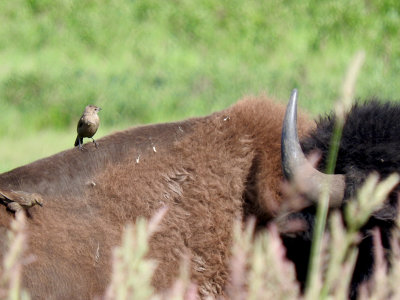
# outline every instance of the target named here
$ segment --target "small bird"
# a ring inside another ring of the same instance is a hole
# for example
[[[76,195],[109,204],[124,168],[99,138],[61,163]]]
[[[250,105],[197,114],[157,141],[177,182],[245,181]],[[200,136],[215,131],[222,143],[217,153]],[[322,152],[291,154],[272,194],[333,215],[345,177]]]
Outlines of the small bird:
[[[79,146],[79,149],[82,149],[83,138],[91,138],[97,149],[98,146],[95,140],[92,138],[96,132],[99,126],[100,121],[98,113],[102,108],[92,105],[87,105],[78,123],[77,128],[77,137],[74,146]]]
[[[4,190],[0,190],[0,199],[7,207],[10,211],[17,212],[29,208],[35,205],[43,206],[43,200],[40,194],[34,193],[30,193],[22,191]]]

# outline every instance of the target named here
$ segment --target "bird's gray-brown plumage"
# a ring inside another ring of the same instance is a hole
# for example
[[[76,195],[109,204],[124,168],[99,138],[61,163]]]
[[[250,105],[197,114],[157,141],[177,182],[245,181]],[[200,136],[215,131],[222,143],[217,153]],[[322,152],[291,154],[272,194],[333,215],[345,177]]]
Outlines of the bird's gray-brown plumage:
[[[40,194],[35,193],[31,193],[22,191],[6,190],[0,189],[0,201],[7,206],[8,209],[14,212],[17,212],[23,209],[29,208],[35,205],[43,206],[43,200]]]
[[[97,144],[93,137],[97,130],[99,126],[100,120],[98,114],[98,112],[102,109],[93,105],[87,105],[78,123],[77,128],[77,137],[74,146],[78,146],[81,150],[83,142],[83,138],[91,138],[97,149]]]

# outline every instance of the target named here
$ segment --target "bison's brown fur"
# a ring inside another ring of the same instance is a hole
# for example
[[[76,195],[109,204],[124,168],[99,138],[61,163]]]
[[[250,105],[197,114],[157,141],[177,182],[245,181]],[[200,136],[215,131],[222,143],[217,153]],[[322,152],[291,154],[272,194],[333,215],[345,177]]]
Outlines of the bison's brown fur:
[[[72,299],[86,299],[103,293],[110,279],[110,261],[112,248],[120,243],[121,228],[128,222],[134,222],[138,216],[151,217],[160,207],[167,206],[168,211],[162,222],[160,231],[155,234],[150,243],[150,256],[159,262],[153,281],[154,285],[159,291],[169,286],[177,274],[183,254],[189,254],[192,264],[192,279],[197,282],[203,295],[222,293],[227,277],[227,267],[232,237],[232,226],[235,219],[255,214],[261,224],[275,215],[281,203],[280,186],[281,179],[280,136],[285,106],[266,100],[248,98],[225,110],[206,117],[186,120],[182,122],[139,127],[116,133],[99,140],[99,148],[95,149],[93,145],[85,145],[88,151],[69,150],[0,175],[0,187],[39,193],[44,197],[44,207],[34,207],[29,210],[28,227],[30,253],[36,255],[36,261],[25,267],[23,281],[33,298]],[[5,241],[5,231],[14,215],[0,207],[0,240]],[[299,127],[301,133],[312,125],[306,118],[300,118]]]

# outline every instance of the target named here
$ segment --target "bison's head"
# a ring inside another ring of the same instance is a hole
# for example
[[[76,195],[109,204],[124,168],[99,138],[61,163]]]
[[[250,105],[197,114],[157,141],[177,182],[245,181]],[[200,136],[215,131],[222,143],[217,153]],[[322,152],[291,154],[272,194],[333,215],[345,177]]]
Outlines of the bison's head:
[[[400,106],[392,104],[383,104],[377,101],[370,101],[364,104],[355,105],[347,115],[344,125],[334,174],[330,175],[325,174],[321,171],[326,169],[327,160],[336,118],[334,114],[329,115],[319,120],[315,129],[300,144],[297,136],[296,123],[296,113],[297,91],[293,90],[285,117],[282,134],[282,162],[283,172],[286,178],[294,183],[309,200],[317,201],[325,182],[330,182],[329,197],[330,207],[342,209],[350,199],[354,198],[358,190],[370,173],[377,172],[382,179],[394,172],[400,172],[400,121]],[[399,186],[389,196],[384,206],[373,214],[361,231],[363,238],[359,246],[359,254],[352,280],[351,293],[353,299],[356,295],[358,286],[372,274],[374,262],[373,253],[373,242],[370,233],[372,228],[378,227],[381,233],[383,246],[390,250],[390,243],[391,231],[397,217],[397,202]],[[288,217],[294,219],[300,219],[308,225],[306,230],[295,235],[283,236],[284,243],[287,248],[287,256],[295,263],[298,279],[304,284],[306,277],[315,213],[315,206],[311,206]],[[316,168],[307,160],[306,156],[314,151],[320,152],[321,158]]]

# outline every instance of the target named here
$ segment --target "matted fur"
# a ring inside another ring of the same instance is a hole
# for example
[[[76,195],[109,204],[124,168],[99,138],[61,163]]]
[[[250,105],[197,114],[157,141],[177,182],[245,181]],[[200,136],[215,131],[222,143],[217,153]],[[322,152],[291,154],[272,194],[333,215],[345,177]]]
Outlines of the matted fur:
[[[103,293],[110,279],[112,248],[120,243],[120,237],[123,226],[128,222],[134,222],[138,216],[151,217],[160,207],[167,206],[168,211],[161,224],[160,229],[151,239],[149,256],[159,263],[152,282],[158,291],[170,286],[177,274],[183,255],[188,255],[191,260],[191,278],[198,283],[202,295],[215,295],[223,293],[228,273],[227,267],[232,239],[232,227],[235,219],[244,219],[251,214],[255,214],[261,224],[276,214],[282,202],[280,187],[282,178],[280,152],[281,127],[285,106],[263,99],[249,98],[241,101],[226,110],[201,118],[190,119],[182,122],[144,126],[116,133],[99,140],[99,149],[90,144],[85,145],[88,151],[69,150],[0,175],[0,187],[39,193],[44,197],[44,206],[30,208],[28,221],[29,252],[35,255],[38,260],[24,268],[23,283],[34,299],[87,299]],[[7,227],[13,215],[0,207],[0,229]],[[312,125],[306,118],[300,117],[299,127],[302,134]],[[0,239],[5,240],[4,230],[0,230]]]

